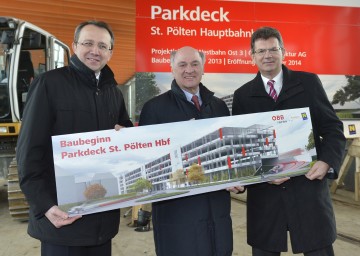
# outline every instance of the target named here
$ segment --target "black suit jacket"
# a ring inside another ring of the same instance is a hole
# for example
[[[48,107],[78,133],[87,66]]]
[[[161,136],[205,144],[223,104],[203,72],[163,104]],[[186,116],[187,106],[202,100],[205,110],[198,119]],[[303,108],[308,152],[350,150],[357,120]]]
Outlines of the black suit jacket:
[[[263,183],[248,187],[247,212],[248,243],[252,246],[269,251],[285,251],[287,246],[287,230],[290,230],[293,252],[305,252],[324,247],[333,243],[336,237],[335,220],[328,188],[327,179],[310,181],[305,176],[294,177],[279,186]],[[283,65],[283,86],[276,103],[267,93],[260,73],[252,80],[235,91],[232,110],[233,115],[309,107],[310,111],[317,154],[317,159],[328,163],[335,171],[329,178],[336,178],[342,161],[346,141],[343,132],[343,127],[327,97],[322,85],[317,75],[310,73],[290,70]]]

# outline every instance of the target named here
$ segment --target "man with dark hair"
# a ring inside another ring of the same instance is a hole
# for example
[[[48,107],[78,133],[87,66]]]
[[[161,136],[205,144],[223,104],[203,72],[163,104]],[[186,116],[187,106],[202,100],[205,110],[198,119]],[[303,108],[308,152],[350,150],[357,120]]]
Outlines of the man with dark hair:
[[[280,110],[309,107],[310,111],[317,154],[317,160],[306,175],[291,178],[284,178],[265,183],[247,186],[247,226],[248,244],[252,246],[253,256],[278,256],[283,251],[287,251],[287,231],[290,235],[293,253],[303,253],[307,256],[334,256],[332,245],[336,238],[335,219],[328,187],[327,178],[336,178],[344,154],[345,140],[342,123],[338,118],[326,95],[325,91],[317,75],[312,73],[289,70],[282,62],[285,56],[285,50],[280,31],[270,27],[262,27],[254,32],[251,39],[252,58],[259,70],[255,78],[235,91],[232,110],[234,115]]]
[[[76,29],[72,47],[75,54],[71,58],[69,66],[49,71],[37,77],[32,83],[29,91],[17,147],[17,157],[21,189],[24,193],[30,205],[30,211],[28,231],[29,235],[41,241],[41,256],[76,256],[80,255],[89,256],[94,255],[111,256],[111,240],[118,232],[120,217],[120,210],[115,210],[82,216],[69,217],[68,213],[61,211],[57,205],[55,174],[52,149],[51,136],[111,129],[117,124],[127,127],[132,126],[125,105],[122,93],[117,86],[113,73],[106,63],[111,59],[114,41],[113,34],[110,28],[106,23],[97,21],[82,22]]]
[[[154,227],[154,239],[157,256],[228,256],[232,255],[233,246],[232,225],[230,213],[230,196],[228,191],[224,190],[175,199],[152,203],[152,219]],[[225,103],[217,97],[200,82],[204,71],[205,55],[191,47],[186,46],[176,51],[172,52],[170,58],[173,79],[170,90],[148,101],[144,106],[140,116],[139,125],[158,124],[225,116],[229,116],[229,111]]]

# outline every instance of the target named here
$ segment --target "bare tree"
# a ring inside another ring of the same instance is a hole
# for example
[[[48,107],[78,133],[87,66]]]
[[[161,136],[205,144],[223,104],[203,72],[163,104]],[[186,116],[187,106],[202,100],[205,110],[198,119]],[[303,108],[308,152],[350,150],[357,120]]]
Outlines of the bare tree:
[[[170,180],[173,184],[174,182],[176,187],[177,187],[181,184],[184,184],[186,181],[186,177],[184,173],[183,169],[180,169],[176,170],[176,171],[172,173],[172,176]]]

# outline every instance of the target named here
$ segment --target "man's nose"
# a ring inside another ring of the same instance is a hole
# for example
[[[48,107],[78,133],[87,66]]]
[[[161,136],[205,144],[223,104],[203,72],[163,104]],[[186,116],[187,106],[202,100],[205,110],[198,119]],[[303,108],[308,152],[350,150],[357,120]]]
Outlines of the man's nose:
[[[190,73],[194,72],[194,68],[190,65],[188,65],[185,70],[185,72]]]
[[[272,58],[273,55],[269,49],[266,49],[264,56],[266,57],[267,56],[271,56]]]
[[[91,53],[98,55],[99,55],[100,49],[98,45],[96,44],[94,44],[91,48]]]

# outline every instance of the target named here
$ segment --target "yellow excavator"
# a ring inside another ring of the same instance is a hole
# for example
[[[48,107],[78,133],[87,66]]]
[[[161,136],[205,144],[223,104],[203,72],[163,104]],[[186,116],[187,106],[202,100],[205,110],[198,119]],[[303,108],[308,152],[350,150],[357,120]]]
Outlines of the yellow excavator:
[[[29,208],[26,199],[20,189],[19,184],[15,154],[17,138],[19,133],[24,107],[26,103],[26,97],[32,80],[43,72],[68,65],[70,54],[70,50],[68,46],[54,37],[52,34],[26,21],[10,17],[4,17],[0,16],[0,178],[7,179],[9,209],[11,216],[15,219],[23,221],[28,219],[28,212]]]

